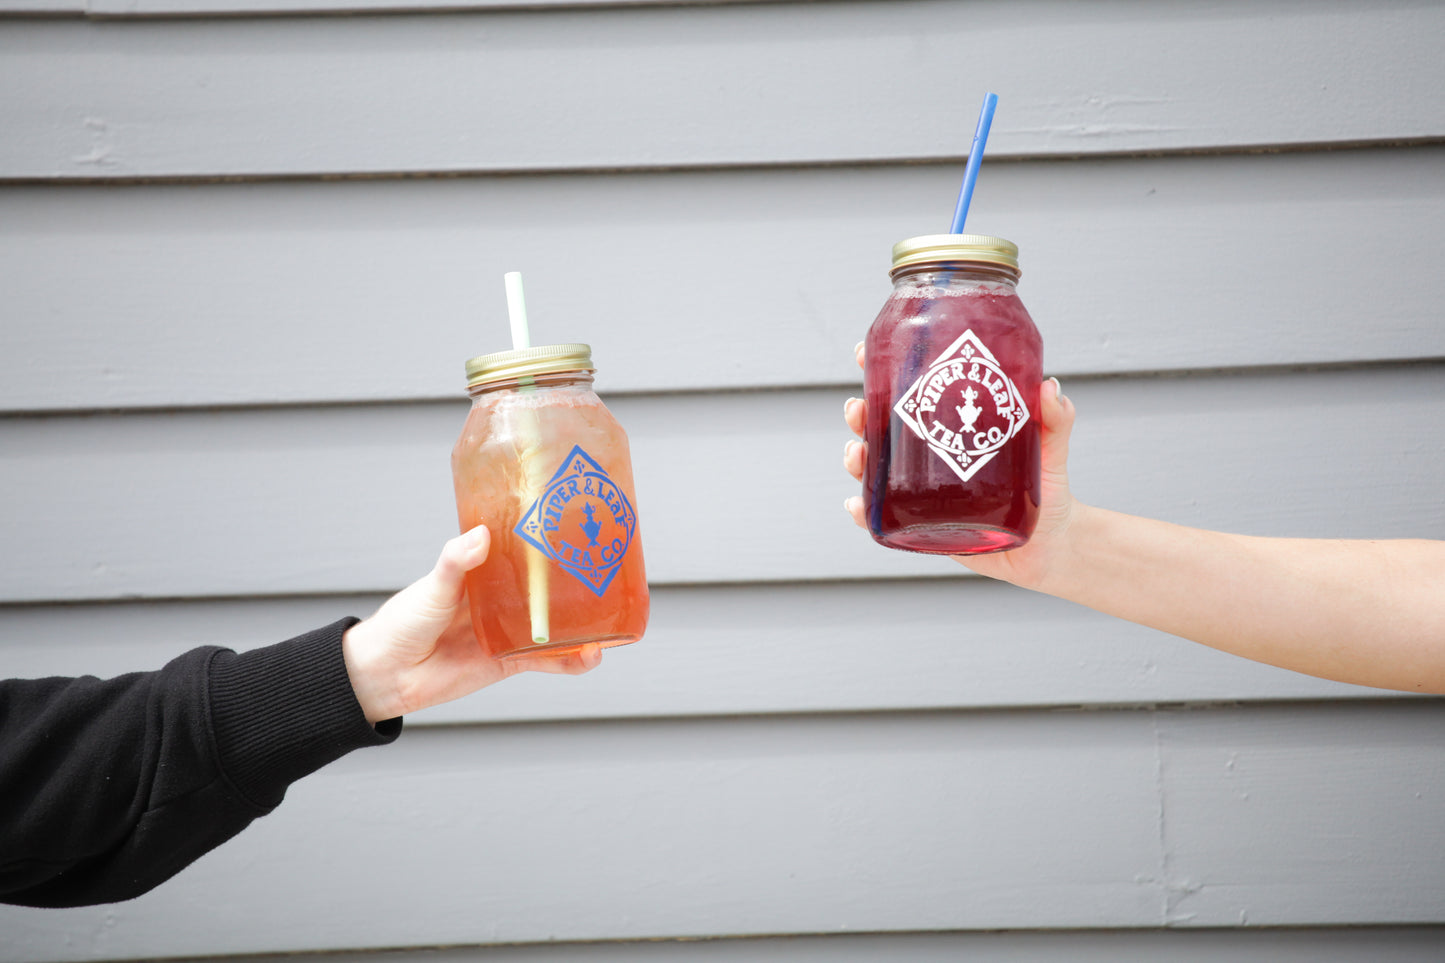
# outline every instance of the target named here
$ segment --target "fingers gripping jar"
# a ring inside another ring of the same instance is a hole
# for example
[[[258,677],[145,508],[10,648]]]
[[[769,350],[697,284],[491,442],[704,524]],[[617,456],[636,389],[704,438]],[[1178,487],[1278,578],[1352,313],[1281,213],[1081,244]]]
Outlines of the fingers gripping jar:
[[[891,548],[934,554],[979,554],[1012,549],[1026,542],[1036,525],[1040,495],[1040,440],[1037,415],[1042,369],[1042,339],[1014,287],[1020,275],[1017,246],[1004,239],[981,235],[930,235],[903,240],[894,246],[891,276],[895,288],[867,333],[864,379],[868,418],[865,433],[868,451],[863,477],[865,516],[874,541]]]
[[[486,561],[466,577],[473,629],[484,650],[496,657],[569,653],[590,642],[613,647],[641,638],[649,616],[649,597],[635,507],[634,483],[626,434],[595,393],[590,346],[567,343],[507,351],[471,358],[466,365],[472,406],[451,458],[461,531],[486,523],[492,542]]]

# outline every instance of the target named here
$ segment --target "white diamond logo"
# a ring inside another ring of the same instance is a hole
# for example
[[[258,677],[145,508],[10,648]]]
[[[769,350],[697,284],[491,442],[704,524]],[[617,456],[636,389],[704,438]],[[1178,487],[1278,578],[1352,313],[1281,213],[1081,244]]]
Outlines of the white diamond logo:
[[[1030,413],[1019,391],[986,346],[970,329],[939,355],[894,405],[894,410],[907,426],[965,482],[998,454],[1029,420]]]

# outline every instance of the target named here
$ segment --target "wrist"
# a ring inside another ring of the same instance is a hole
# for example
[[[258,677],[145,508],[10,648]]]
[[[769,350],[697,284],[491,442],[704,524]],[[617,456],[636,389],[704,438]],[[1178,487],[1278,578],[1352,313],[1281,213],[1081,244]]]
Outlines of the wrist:
[[[1057,597],[1068,598],[1074,583],[1078,577],[1082,563],[1079,547],[1088,543],[1090,530],[1097,526],[1099,510],[1078,501],[1070,496],[1066,504],[1049,520],[1046,535],[1048,549],[1035,567],[1014,583],[1020,587]]]
[[[369,619],[350,627],[344,634],[342,640],[342,653],[347,673],[355,696],[368,722],[374,724],[403,715],[397,696],[397,686],[380,658],[372,638],[373,627]]]

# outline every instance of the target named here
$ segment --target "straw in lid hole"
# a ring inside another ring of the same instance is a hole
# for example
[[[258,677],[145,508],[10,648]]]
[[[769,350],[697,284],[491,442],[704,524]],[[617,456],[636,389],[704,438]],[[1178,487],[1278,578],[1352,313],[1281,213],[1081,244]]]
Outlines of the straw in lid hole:
[[[1017,244],[1002,238],[975,234],[940,234],[920,236],[903,240],[893,245],[891,273],[895,273],[904,268],[925,264],[939,264],[951,262],[965,262],[989,264],[1006,268],[1017,276],[1020,272]]]
[[[466,371],[469,387],[495,382],[567,371],[594,371],[590,346],[586,344],[568,344],[548,345],[503,351],[474,357],[466,361]]]

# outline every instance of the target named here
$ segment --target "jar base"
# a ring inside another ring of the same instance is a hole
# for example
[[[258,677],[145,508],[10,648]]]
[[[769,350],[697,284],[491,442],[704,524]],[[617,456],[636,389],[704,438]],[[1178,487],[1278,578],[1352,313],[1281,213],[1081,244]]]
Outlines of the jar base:
[[[1025,544],[1029,537],[1012,530],[983,525],[959,524],[950,525],[928,524],[905,527],[887,535],[873,534],[874,541],[887,548],[922,554],[945,555],[982,555],[1012,550]]]
[[[585,645],[600,644],[604,649],[637,642],[641,636],[625,635],[616,635],[578,640],[570,640],[537,644],[499,654],[495,657],[504,660],[541,657],[560,658],[579,651]]]

